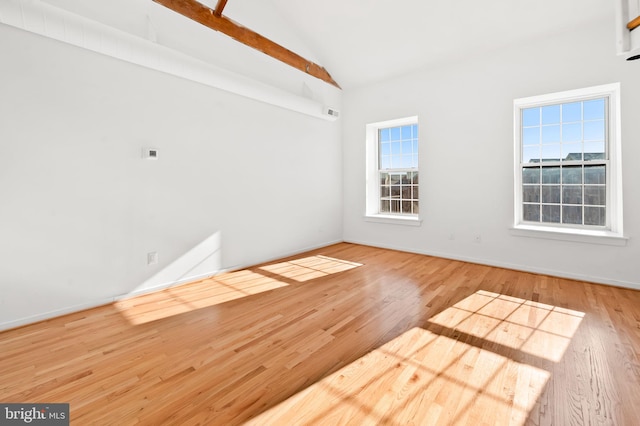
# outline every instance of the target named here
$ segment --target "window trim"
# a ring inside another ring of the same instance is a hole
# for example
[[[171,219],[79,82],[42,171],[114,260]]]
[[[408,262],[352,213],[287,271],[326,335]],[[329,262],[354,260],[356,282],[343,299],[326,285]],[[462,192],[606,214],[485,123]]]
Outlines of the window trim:
[[[420,214],[415,215],[405,214],[380,213],[380,188],[378,175],[379,171],[379,155],[378,130],[384,128],[418,124],[418,116],[411,116],[402,118],[372,123],[366,125],[366,202],[364,220],[370,222],[416,226],[420,226],[422,222],[420,218]],[[423,204],[420,196],[418,200],[419,205]],[[418,172],[420,169],[420,159],[418,159]],[[420,148],[417,153],[420,157]]]
[[[620,86],[620,82],[603,85],[517,99],[514,100],[514,218],[511,235],[558,239],[571,241],[588,242],[619,245],[627,244],[623,232],[622,187],[621,158]],[[576,225],[523,222],[522,217],[522,186],[521,157],[522,153],[521,126],[521,111],[527,108],[586,100],[601,97],[608,97],[608,137],[606,149],[608,153],[607,166],[607,200],[606,209],[607,219],[605,227],[595,227],[583,225]]]

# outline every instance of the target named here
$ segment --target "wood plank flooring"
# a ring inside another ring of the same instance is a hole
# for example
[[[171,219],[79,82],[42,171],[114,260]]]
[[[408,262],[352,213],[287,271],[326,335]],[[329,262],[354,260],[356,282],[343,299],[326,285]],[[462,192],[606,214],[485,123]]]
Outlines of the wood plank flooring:
[[[77,425],[443,425],[447,424],[502,425],[585,425],[589,424],[640,425],[640,292],[394,251],[342,243],[286,259],[0,333],[0,402],[70,402],[71,423]]]

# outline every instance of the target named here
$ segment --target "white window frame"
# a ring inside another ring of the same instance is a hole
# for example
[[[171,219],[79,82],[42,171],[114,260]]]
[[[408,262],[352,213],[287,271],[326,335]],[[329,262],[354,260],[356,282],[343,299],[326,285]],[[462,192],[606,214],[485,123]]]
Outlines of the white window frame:
[[[411,116],[403,118],[367,124],[366,127],[366,203],[365,220],[371,222],[406,225],[413,226],[420,226],[422,222],[420,218],[420,214],[414,215],[406,214],[380,213],[380,194],[379,171],[379,145],[378,140],[379,134],[379,130],[384,128],[418,124],[418,116]],[[421,211],[422,211],[422,200],[418,200]],[[418,161],[418,172],[420,169],[420,158]]]
[[[605,85],[524,98],[514,100],[514,224],[511,230],[512,235],[530,237],[537,237],[582,242],[615,245],[626,245],[626,239],[623,232],[622,185],[621,158],[620,88],[619,82]],[[521,124],[522,110],[530,108],[578,101],[606,97],[608,101],[607,128],[608,133],[606,150],[608,154],[606,161],[606,225],[602,227],[575,225],[523,222],[523,188],[521,162],[522,158],[522,133]]]

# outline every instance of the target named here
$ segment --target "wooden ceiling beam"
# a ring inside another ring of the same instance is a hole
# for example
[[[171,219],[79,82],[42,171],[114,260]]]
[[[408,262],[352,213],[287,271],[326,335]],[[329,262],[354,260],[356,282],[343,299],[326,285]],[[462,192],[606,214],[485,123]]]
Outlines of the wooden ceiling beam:
[[[325,68],[308,60],[263,36],[221,15],[217,15],[215,10],[209,8],[195,0],[152,0],[170,9],[209,28],[221,32],[234,39],[246,45],[262,52],[278,60],[328,83],[340,88],[330,75]],[[222,9],[227,0],[219,0],[216,9]]]
[[[224,8],[225,7],[228,0],[218,0],[216,7],[214,12],[216,16],[221,16]]]

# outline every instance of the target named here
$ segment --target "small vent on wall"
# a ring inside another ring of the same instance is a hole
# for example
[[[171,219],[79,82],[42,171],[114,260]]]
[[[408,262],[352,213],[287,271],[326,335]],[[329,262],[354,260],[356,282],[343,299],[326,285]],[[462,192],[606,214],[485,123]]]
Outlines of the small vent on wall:
[[[158,149],[154,148],[147,148],[143,148],[142,158],[147,159],[156,160],[158,157]]]
[[[336,119],[339,117],[340,113],[337,109],[331,107],[325,106],[323,109],[323,114],[331,117],[335,119]]]

